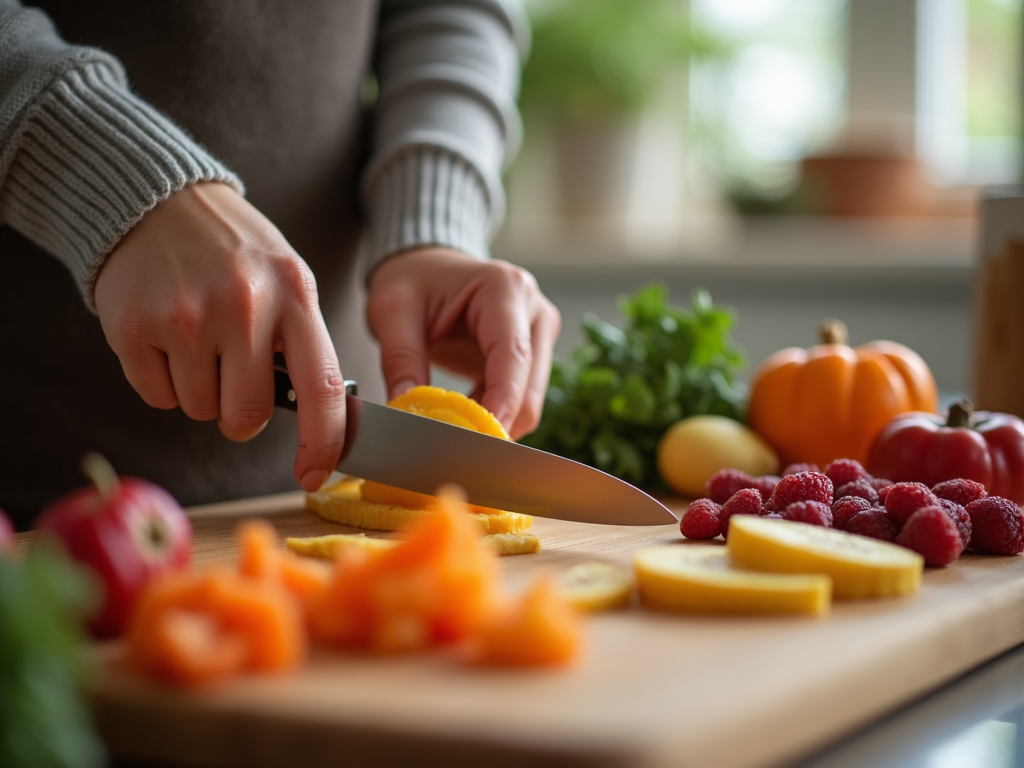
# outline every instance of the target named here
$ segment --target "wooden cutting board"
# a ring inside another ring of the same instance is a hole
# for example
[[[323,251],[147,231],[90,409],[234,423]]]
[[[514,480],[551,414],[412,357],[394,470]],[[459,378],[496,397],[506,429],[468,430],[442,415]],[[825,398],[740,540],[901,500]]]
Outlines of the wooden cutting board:
[[[249,677],[203,693],[179,693],[139,679],[124,668],[117,644],[100,649],[106,666],[95,693],[99,726],[117,756],[195,766],[447,766],[685,766],[737,768],[781,765],[815,750],[1024,641],[1024,557],[965,556],[946,569],[927,569],[919,594],[902,599],[836,604],[827,618],[698,617],[657,613],[636,607],[587,619],[587,652],[578,664],[566,670],[490,670],[467,667],[452,650],[402,658],[382,658],[317,651],[302,672],[285,678]],[[633,548],[653,544],[685,545],[674,527],[636,528],[586,525],[537,519],[534,528],[544,545],[542,554],[501,559],[506,579],[515,587],[545,568],[560,569],[579,561],[599,559],[628,565]],[[310,535],[347,530],[304,511],[299,493],[192,510],[198,565],[234,556],[231,531],[238,519],[255,514],[269,518],[283,535]]]

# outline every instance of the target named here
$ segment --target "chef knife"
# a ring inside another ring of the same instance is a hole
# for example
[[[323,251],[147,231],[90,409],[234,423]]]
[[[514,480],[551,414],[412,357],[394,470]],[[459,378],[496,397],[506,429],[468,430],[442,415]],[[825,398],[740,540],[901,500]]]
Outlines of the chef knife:
[[[346,381],[347,418],[344,450],[336,469],[342,473],[431,495],[444,483],[455,483],[465,490],[468,502],[482,506],[539,516],[582,522],[623,525],[661,525],[679,522],[674,514],[657,500],[626,482],[594,468],[543,451],[408,412],[366,401],[356,396],[355,382]],[[286,371],[275,369],[275,405],[297,412],[296,396]]]

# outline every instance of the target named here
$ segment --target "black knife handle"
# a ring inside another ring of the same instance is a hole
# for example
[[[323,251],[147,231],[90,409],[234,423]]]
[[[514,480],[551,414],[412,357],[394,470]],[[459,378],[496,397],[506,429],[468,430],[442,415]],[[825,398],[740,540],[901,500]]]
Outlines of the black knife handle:
[[[297,412],[297,398],[287,371],[279,367],[274,367],[274,386],[275,406]],[[357,395],[358,391],[357,382],[353,380],[344,380],[346,394]]]

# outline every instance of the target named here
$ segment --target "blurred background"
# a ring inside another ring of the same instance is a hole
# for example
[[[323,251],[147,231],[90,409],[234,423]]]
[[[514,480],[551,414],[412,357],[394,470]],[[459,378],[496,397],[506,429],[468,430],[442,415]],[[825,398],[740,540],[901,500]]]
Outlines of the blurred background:
[[[509,211],[494,254],[528,267],[563,313],[564,329],[557,353],[563,356],[580,340],[579,319],[585,310],[616,319],[616,297],[656,278],[669,283],[673,300],[685,304],[695,286],[709,287],[715,301],[737,309],[736,340],[747,349],[747,376],[760,360],[782,346],[816,344],[818,321],[833,316],[846,320],[853,344],[884,337],[907,344],[926,357],[946,398],[973,389],[978,193],[982,186],[1020,182],[1022,166],[1024,0],[532,0],[533,50],[524,72],[521,102],[527,139],[508,177]]]

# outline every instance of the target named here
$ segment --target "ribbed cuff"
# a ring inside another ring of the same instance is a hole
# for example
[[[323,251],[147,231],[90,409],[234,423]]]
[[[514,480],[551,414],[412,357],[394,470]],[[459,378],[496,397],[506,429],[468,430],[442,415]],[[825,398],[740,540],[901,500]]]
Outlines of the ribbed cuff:
[[[371,238],[367,275],[387,256],[416,247],[437,246],[455,249],[482,260],[489,258],[489,242],[496,218],[487,188],[476,169],[457,154],[442,148],[426,146],[413,146],[404,151],[374,174],[367,194]]]
[[[47,89],[27,114],[6,179],[0,184],[0,218],[44,249],[56,255],[68,266],[92,309],[94,281],[106,254],[151,208],[192,182],[223,181],[242,191],[241,181],[169,120],[129,91],[118,74],[105,64],[89,64],[65,74]]]

